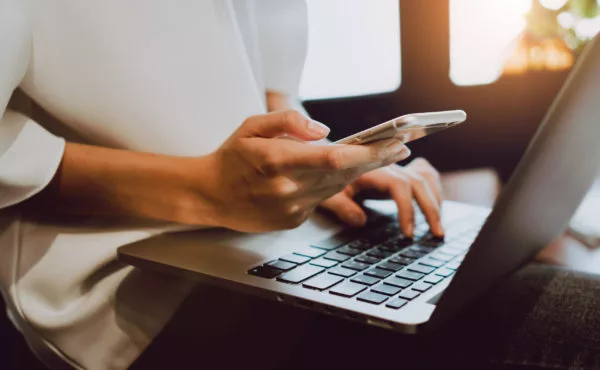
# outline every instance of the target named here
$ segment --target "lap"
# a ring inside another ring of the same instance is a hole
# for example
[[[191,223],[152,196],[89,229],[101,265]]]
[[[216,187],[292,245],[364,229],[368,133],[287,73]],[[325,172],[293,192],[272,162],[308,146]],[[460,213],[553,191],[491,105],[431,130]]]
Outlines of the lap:
[[[132,369],[177,368],[232,368],[255,369],[353,368],[397,365],[406,368],[491,368],[495,369],[552,367],[559,368],[600,368],[600,286],[596,277],[544,265],[533,264],[525,267],[504,281],[440,330],[426,336],[404,335],[208,286],[199,285],[164,330],[134,364]]]

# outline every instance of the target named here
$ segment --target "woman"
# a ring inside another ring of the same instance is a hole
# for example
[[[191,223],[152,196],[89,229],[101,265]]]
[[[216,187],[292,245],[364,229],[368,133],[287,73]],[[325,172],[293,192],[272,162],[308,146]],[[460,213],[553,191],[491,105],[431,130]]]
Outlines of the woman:
[[[80,3],[62,0],[1,0],[0,5],[0,202],[2,217],[0,232],[2,291],[12,319],[39,357],[54,365],[65,363],[84,368],[126,368],[147,347],[191,290],[190,283],[132,269],[116,262],[116,247],[161,232],[189,227],[218,226],[248,232],[279,230],[298,226],[320,205],[354,227],[365,223],[365,215],[351,198],[361,192],[375,190],[393,198],[398,204],[404,234],[413,234],[413,196],[424,211],[434,234],[444,234],[439,220],[440,190],[437,172],[421,159],[405,167],[385,167],[410,155],[401,142],[391,141],[372,146],[339,146],[310,144],[326,137],[329,129],[293,110],[306,48],[306,9],[302,1],[109,1]],[[38,109],[29,116],[6,108],[14,89],[18,87],[57,120]],[[280,140],[283,135],[297,140]]]
[[[0,0],[0,284],[11,318],[38,356],[51,366],[101,369],[146,368],[350,368],[397,367],[410,368],[485,368],[493,360],[503,368],[546,367],[598,368],[598,285],[594,278],[533,265],[521,271],[432,338],[412,338],[340,321],[203,286],[194,289],[191,283],[121,265],[116,260],[116,247],[166,231],[215,225],[250,232],[286,229],[300,225],[316,207],[326,208],[353,227],[365,223],[365,215],[351,198],[361,192],[377,191],[396,200],[404,234],[412,234],[413,197],[424,211],[434,234],[443,234],[439,219],[440,190],[437,172],[421,159],[404,168],[387,165],[409,156],[402,143],[388,142],[367,148],[310,144],[327,136],[328,128],[292,110],[306,48],[306,10],[302,0],[147,0],[80,2],[64,0]],[[33,107],[27,115],[6,108],[14,89],[19,87],[46,111]],[[186,302],[166,325],[185,298]]]

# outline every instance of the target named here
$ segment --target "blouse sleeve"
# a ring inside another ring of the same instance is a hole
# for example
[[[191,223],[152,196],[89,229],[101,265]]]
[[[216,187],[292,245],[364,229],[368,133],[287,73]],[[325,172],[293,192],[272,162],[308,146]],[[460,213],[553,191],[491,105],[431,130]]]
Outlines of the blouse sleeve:
[[[31,36],[25,13],[22,7],[23,1],[17,0],[2,0],[0,4],[0,209],[5,208],[23,201],[41,191],[52,179],[61,161],[65,145],[64,140],[53,135],[24,115],[7,109],[8,103],[14,90],[18,87],[26,72],[29,63],[31,51]]]
[[[297,96],[307,51],[308,37],[308,30],[307,7],[304,0],[257,0],[256,5],[256,15],[263,76],[266,89],[284,93],[290,96]]]

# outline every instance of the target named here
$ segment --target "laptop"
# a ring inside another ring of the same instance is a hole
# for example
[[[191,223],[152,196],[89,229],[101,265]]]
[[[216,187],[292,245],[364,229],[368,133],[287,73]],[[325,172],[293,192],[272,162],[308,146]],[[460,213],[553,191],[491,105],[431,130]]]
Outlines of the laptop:
[[[415,239],[406,239],[399,230],[395,206],[392,202],[381,201],[365,203],[369,210],[369,223],[362,229],[348,230],[324,216],[316,215],[297,229],[263,234],[244,234],[222,229],[203,230],[165,234],[121,247],[117,252],[121,260],[143,269],[150,269],[228,288],[359,322],[405,333],[416,333],[437,327],[462,310],[479,296],[527,262],[539,251],[562,232],[593,182],[600,168],[600,43],[596,37],[586,49],[556,99],[493,210],[452,202],[443,204],[442,218],[446,231],[444,240],[435,239],[429,232],[422,214],[417,217]]]

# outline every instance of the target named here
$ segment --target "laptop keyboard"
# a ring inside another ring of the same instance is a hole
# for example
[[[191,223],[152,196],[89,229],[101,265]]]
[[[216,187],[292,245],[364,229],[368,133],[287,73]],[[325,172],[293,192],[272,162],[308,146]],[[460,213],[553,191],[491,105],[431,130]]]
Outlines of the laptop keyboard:
[[[482,225],[485,219],[460,219],[446,226],[446,235],[443,241],[430,234],[427,224],[422,214],[417,214],[414,239],[409,239],[402,235],[395,217],[376,215],[363,230],[344,231],[332,237],[249,270],[249,274],[267,279],[275,279],[282,283],[300,285],[305,288],[377,305],[385,304],[388,309],[398,309],[452,276],[459,266]]]

